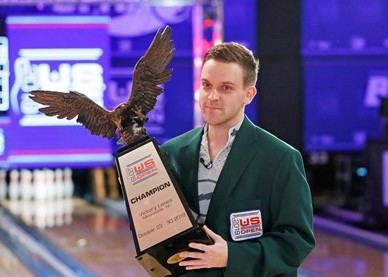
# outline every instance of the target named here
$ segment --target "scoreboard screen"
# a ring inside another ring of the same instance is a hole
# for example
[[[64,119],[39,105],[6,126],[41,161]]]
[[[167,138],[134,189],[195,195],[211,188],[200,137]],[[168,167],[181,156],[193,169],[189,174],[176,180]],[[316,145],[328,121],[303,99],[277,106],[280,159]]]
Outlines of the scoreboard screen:
[[[1,106],[3,111],[0,115],[0,157],[2,167],[75,166],[103,166],[112,164],[111,142],[101,137],[91,135],[89,131],[74,120],[61,120],[54,117],[48,117],[38,111],[41,106],[29,98],[29,91],[39,89],[61,91],[77,90],[85,94],[103,107],[106,96],[110,56],[109,51],[109,39],[107,28],[110,17],[96,16],[10,16],[6,18],[7,40],[3,38],[0,45],[2,54],[9,52],[9,56],[1,55],[2,72],[0,76],[1,87]],[[9,74],[9,78],[1,78],[4,74]]]

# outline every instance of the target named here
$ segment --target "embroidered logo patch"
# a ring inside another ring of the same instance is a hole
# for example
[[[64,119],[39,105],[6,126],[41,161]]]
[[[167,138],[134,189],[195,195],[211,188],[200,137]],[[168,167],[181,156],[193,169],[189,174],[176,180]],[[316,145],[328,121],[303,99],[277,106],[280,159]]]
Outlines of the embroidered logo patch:
[[[238,241],[250,239],[259,237],[263,235],[261,214],[260,210],[255,210],[251,211],[242,212],[234,213],[230,214],[230,230],[231,236],[234,241]]]

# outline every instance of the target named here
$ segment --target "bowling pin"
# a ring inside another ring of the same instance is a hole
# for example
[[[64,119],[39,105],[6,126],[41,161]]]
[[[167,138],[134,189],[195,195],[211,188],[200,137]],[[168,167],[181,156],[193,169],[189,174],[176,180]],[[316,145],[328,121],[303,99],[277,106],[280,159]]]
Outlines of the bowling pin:
[[[64,194],[66,198],[71,198],[73,197],[74,189],[74,184],[72,178],[72,170],[69,168],[65,168],[64,171]]]
[[[63,169],[59,168],[58,168],[56,169],[55,170],[55,193],[56,199],[63,199],[64,197],[65,189],[64,178],[64,174]]]
[[[39,169],[35,169],[33,172],[33,185],[34,189],[33,194],[36,201],[42,200],[46,199],[46,195],[47,195],[45,183],[46,182],[45,177],[46,177],[44,172],[43,171]]]
[[[13,201],[15,201],[19,199],[20,193],[20,186],[19,171],[15,169],[14,169],[10,171],[10,181],[8,191],[9,199]]]
[[[53,170],[46,168],[48,169],[44,169],[45,179],[46,195],[46,199],[50,200],[54,199],[56,195],[55,186],[55,174]]]
[[[20,172],[20,193],[21,199],[25,200],[29,200],[32,199],[33,191],[32,177],[32,173],[30,170],[26,169],[22,169]]]

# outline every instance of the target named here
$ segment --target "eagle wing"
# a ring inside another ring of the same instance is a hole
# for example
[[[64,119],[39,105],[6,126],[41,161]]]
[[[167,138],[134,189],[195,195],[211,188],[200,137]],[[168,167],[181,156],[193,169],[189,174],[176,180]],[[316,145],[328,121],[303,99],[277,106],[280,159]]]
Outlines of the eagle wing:
[[[101,135],[106,138],[110,139],[115,136],[116,126],[112,120],[114,113],[105,109],[94,102],[84,94],[75,91],[71,91],[68,93],[52,91],[36,90],[30,92],[30,98],[36,102],[46,106],[38,110],[48,116],[56,116],[60,119],[64,118],[70,120],[78,116],[76,121],[80,123],[90,130],[93,135]]]
[[[171,28],[167,25],[164,30],[159,29],[147,51],[139,60],[135,66],[133,77],[132,87],[129,99],[127,101],[127,109],[131,109],[131,111],[126,110],[125,113],[133,113],[133,109],[141,109],[142,114],[145,115],[154,108],[157,100],[157,96],[163,92],[163,88],[158,86],[170,80],[172,69],[165,69],[170,62],[175,53],[175,49],[173,47],[173,42],[171,39]]]

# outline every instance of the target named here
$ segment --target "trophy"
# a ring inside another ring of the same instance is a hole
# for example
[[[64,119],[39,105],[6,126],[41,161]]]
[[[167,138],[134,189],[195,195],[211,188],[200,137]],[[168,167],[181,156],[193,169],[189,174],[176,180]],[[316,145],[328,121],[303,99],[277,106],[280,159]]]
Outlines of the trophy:
[[[181,260],[179,253],[189,249],[188,245],[191,241],[212,244],[211,240],[196,222],[184,197],[164,157],[155,140],[148,135],[144,126],[147,121],[147,113],[154,108],[158,97],[163,91],[161,84],[170,80],[172,69],[166,69],[175,52],[171,38],[171,29],[168,25],[163,30],[159,29],[145,54],[139,59],[134,68],[132,88],[127,102],[117,105],[112,112],[97,104],[85,95],[76,91],[63,92],[36,90],[30,92],[30,99],[45,106],[38,110],[48,116],[55,116],[60,119],[64,118],[70,120],[77,117],[76,121],[90,130],[93,135],[100,135],[106,138],[111,139],[117,135],[119,139],[117,144],[124,144],[115,157],[116,167],[128,214],[131,229],[137,254],[136,258],[149,274],[156,277],[171,276],[179,276],[185,272],[185,268],[178,265]]]

